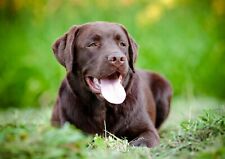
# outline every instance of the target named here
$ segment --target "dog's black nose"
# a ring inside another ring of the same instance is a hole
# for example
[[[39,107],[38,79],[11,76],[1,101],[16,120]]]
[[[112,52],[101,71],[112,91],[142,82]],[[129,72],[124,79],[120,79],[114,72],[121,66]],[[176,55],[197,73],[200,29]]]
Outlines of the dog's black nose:
[[[126,56],[120,53],[113,53],[113,54],[108,56],[108,59],[109,63],[113,64],[113,65],[118,67],[119,66],[125,63],[126,59]]]

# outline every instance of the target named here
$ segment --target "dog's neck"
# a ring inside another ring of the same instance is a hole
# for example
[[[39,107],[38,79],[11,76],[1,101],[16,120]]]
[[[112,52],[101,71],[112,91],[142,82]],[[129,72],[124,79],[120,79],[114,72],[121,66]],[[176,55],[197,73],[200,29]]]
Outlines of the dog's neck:
[[[124,82],[125,90],[127,94],[131,91],[131,87],[134,80],[134,74],[135,74],[130,68],[125,78]]]

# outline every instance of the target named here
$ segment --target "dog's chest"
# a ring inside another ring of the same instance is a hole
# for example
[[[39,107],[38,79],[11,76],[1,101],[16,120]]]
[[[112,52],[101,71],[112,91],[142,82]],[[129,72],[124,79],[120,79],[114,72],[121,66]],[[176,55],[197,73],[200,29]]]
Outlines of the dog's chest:
[[[113,109],[109,107],[105,107],[98,110],[94,110],[93,112],[87,114],[87,112],[83,113],[85,112],[82,113],[83,122],[78,124],[80,126],[76,126],[78,127],[84,131],[88,133],[94,134],[98,133],[99,134],[103,134],[105,130],[112,133],[116,133],[115,131],[119,129],[120,129],[122,122],[118,122],[121,121],[125,121],[120,119],[124,117],[118,109]],[[80,119],[79,121],[81,121]]]

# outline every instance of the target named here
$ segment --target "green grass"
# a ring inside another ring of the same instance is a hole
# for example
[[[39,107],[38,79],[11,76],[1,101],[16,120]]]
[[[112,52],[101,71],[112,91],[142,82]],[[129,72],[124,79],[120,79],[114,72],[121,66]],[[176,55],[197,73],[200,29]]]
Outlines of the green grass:
[[[68,158],[99,159],[130,158],[128,159],[163,158],[183,158],[216,158],[221,159],[225,157],[225,112],[224,105],[210,99],[192,100],[192,102],[185,100],[175,99],[169,118],[160,131],[161,141],[160,145],[152,149],[142,148],[130,147],[127,141],[118,138],[112,135],[106,138],[103,138],[99,136],[89,136],[81,132],[69,124],[60,129],[51,127],[49,120],[51,111],[50,108],[30,109],[23,110],[19,109],[12,109],[0,112],[0,158],[16,158],[20,159],[28,158],[32,158],[36,159],[41,158]]]

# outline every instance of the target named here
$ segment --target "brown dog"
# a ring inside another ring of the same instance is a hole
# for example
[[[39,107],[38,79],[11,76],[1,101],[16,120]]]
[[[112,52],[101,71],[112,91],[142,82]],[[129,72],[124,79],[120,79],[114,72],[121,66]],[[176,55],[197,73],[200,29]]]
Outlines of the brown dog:
[[[137,45],[129,35],[124,27],[118,24],[105,22],[94,22],[72,27],[69,31],[57,40],[53,45],[53,50],[57,60],[67,69],[67,76],[62,82],[56,104],[53,110],[52,119],[52,125],[62,125],[67,121],[87,133],[94,134],[103,134],[105,129],[119,137],[123,137],[129,140],[131,145],[138,146],[146,146],[151,147],[159,144],[159,138],[157,130],[167,117],[169,112],[171,96],[172,92],[169,83],[162,77],[155,73],[137,70],[133,67],[137,56]]]

